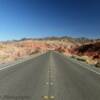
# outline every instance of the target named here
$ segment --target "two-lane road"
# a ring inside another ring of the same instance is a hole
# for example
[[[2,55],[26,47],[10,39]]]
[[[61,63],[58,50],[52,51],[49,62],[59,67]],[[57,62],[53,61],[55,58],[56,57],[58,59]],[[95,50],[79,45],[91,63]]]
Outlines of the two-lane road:
[[[54,96],[55,98],[55,100],[100,100],[100,76],[97,74],[82,67],[76,62],[76,63],[72,61],[60,54],[55,52],[49,52],[40,56],[24,62],[8,68],[4,69],[0,71],[0,100],[43,100],[42,96]]]

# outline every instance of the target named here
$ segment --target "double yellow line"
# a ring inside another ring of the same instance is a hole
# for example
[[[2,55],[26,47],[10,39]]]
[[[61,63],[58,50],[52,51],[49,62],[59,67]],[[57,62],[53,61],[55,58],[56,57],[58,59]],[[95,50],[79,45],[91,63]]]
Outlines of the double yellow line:
[[[43,100],[54,100],[55,98],[55,96],[42,96]]]

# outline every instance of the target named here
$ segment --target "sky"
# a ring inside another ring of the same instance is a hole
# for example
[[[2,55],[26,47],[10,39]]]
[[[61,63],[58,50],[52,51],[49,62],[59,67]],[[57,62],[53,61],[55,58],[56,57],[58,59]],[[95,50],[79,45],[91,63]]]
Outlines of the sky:
[[[0,0],[0,40],[7,40],[24,38],[35,38],[55,36],[62,36],[81,37],[96,38],[100,38],[100,0]]]

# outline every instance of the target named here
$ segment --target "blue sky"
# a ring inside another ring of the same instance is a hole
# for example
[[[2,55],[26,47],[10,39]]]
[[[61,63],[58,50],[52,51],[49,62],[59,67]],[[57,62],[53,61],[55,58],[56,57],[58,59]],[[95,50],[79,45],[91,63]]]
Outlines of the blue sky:
[[[65,36],[80,37],[99,38],[100,38],[100,0],[0,0],[0,40],[5,40],[18,39],[26,37],[32,37],[34,38],[52,36]]]

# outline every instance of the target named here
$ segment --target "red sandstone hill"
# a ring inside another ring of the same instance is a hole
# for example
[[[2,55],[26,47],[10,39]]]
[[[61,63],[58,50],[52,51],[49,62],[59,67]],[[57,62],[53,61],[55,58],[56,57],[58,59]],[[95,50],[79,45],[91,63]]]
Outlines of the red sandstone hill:
[[[82,56],[80,55],[84,55],[92,57],[94,59],[100,59],[100,42],[96,42],[92,43],[86,44],[80,46],[76,48],[75,47],[75,52],[76,54]]]
[[[15,41],[0,43],[0,63],[5,63],[11,61],[27,56],[34,54],[38,52],[40,53],[43,52],[47,52],[49,50],[53,50],[64,53],[67,55],[70,55],[70,49],[72,49],[72,47],[76,47],[76,44],[72,42],[68,41],[51,40],[33,40],[31,39],[29,40]]]
[[[75,39],[67,37],[57,38],[52,37],[54,38],[38,39],[24,39],[17,41],[13,41],[1,42],[0,45],[0,63],[5,63],[11,61],[27,56],[29,56],[36,53],[47,52],[49,50],[54,50],[62,53],[68,56],[74,56],[72,55],[82,56],[86,56],[91,58],[95,60],[96,59],[100,59],[100,41],[98,40],[79,39]]]

